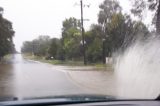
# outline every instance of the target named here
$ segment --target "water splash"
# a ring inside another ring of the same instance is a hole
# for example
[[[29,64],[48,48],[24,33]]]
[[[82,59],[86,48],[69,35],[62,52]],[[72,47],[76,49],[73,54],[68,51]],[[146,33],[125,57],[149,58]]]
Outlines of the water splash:
[[[129,98],[147,98],[152,99],[157,97],[160,93],[160,39],[156,38],[158,37],[155,37],[151,38],[146,39],[148,40],[142,41],[137,41],[129,47],[128,48],[124,53],[117,56],[115,66],[115,74],[117,79],[118,86],[117,90],[118,96],[121,96]]]

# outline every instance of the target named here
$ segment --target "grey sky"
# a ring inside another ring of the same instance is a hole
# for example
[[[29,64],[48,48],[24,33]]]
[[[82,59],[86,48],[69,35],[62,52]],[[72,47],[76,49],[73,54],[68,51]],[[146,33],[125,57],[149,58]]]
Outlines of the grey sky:
[[[67,18],[71,17],[75,17],[79,19],[80,19],[80,7],[74,3],[79,4],[80,0],[1,0],[0,2],[0,6],[4,8],[4,17],[8,19],[13,23],[13,27],[16,32],[15,34],[14,41],[17,50],[20,51],[20,47],[22,46],[22,42],[27,40],[31,40],[39,36],[40,35],[48,35],[52,37],[61,37],[61,35],[62,21]],[[84,23],[86,29],[88,29],[91,24],[93,23],[97,23],[97,16],[99,9],[98,5],[104,1],[105,0],[83,0],[84,4],[91,4],[90,8],[84,8],[84,18],[89,19],[91,20],[89,21]],[[121,5],[125,8],[124,10],[125,12],[129,12],[130,7],[127,1],[129,0],[121,0]]]

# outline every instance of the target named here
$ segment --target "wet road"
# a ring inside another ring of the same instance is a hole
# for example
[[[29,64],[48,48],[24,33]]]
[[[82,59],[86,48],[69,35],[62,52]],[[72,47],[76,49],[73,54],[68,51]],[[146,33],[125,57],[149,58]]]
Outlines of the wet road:
[[[18,97],[19,99],[37,97],[49,97],[65,95],[88,94],[97,94],[112,95],[116,97],[140,99],[152,99],[157,97],[160,93],[160,71],[146,71],[136,70],[132,71],[126,70],[128,71],[122,70],[118,71],[108,70],[103,71],[103,70],[99,71],[93,69],[93,67],[71,67],[52,65],[47,64],[25,59],[20,54],[16,54],[10,61],[4,64],[0,64],[0,101],[2,97]]]
[[[11,61],[6,64],[1,64],[0,67],[0,97],[16,97],[20,98],[29,97],[53,96],[58,95],[77,94],[84,94],[89,92],[85,90],[73,83],[72,81],[67,74],[65,70],[64,70],[60,67],[57,66],[40,63],[24,59],[21,54],[17,54],[15,55],[14,55]]]

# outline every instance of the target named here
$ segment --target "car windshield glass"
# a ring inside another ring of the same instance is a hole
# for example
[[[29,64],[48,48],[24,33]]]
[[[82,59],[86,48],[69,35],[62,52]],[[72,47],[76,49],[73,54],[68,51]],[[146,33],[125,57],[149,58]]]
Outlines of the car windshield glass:
[[[70,100],[89,97],[100,99],[108,98],[117,99],[155,99],[160,93],[160,36],[160,0],[0,0],[0,101],[25,99],[62,97],[68,98],[73,97]]]

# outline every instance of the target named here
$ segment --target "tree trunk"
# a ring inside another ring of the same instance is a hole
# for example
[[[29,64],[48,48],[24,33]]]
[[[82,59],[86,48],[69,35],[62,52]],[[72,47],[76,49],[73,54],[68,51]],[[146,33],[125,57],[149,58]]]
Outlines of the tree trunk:
[[[160,0],[159,0],[158,9],[157,10],[157,14],[156,27],[156,32],[159,36],[160,34]]]

